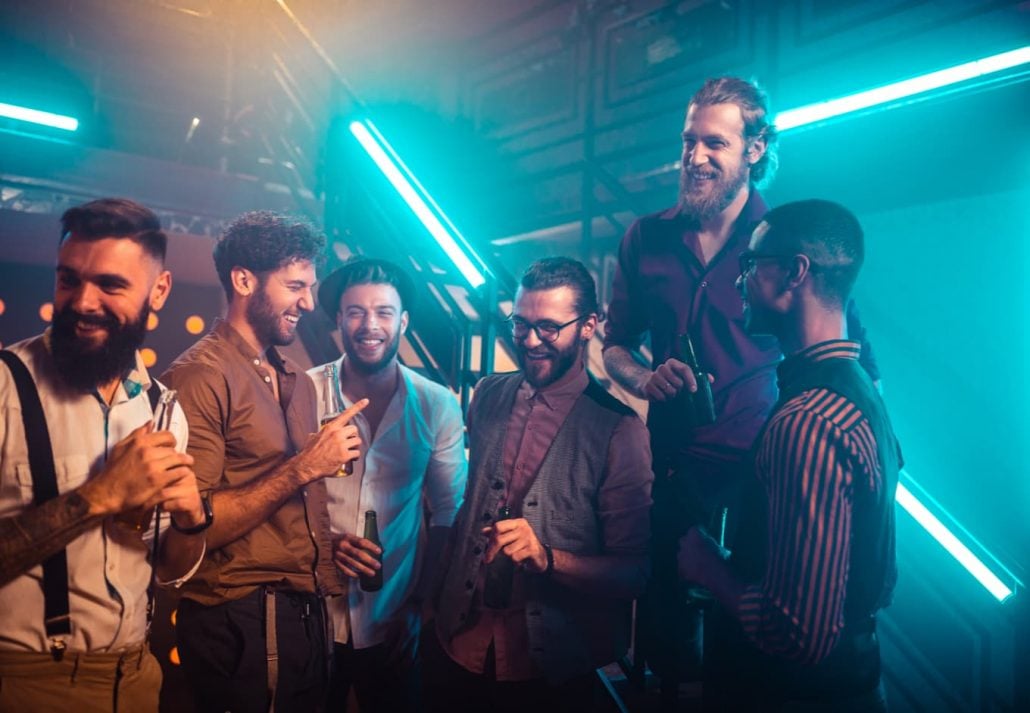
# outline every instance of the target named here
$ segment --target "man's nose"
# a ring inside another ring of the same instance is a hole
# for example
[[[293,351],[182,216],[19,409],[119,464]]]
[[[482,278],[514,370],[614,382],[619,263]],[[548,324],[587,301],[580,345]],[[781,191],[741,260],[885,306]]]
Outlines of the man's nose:
[[[75,288],[71,301],[71,307],[81,314],[95,313],[101,311],[100,289],[88,282],[83,281],[80,285]]]

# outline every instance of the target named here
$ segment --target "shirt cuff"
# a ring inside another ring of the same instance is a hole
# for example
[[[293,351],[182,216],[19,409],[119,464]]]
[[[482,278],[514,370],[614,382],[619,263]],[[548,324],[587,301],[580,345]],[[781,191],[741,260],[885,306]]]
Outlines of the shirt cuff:
[[[155,575],[155,581],[158,586],[165,587],[171,587],[176,589],[180,588],[186,582],[193,577],[198,570],[203,560],[206,553],[206,541],[204,541],[199,557],[187,573],[180,577],[172,580],[163,580]]]

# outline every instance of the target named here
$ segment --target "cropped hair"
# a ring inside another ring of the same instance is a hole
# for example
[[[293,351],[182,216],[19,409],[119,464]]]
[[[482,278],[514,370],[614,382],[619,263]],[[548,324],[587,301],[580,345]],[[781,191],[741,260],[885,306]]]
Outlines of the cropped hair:
[[[102,198],[66,210],[61,217],[62,230],[59,245],[72,235],[78,240],[94,241],[111,237],[128,239],[140,245],[146,253],[163,265],[167,250],[167,235],[162,231],[159,218],[148,208],[132,200],[121,198]]]
[[[849,298],[864,260],[864,238],[862,229],[856,216],[842,205],[826,200],[811,199],[784,204],[766,213],[762,220],[770,226],[764,240],[764,246],[779,253],[788,252],[807,255],[812,265],[811,271],[815,294],[826,303],[838,307],[843,307]]]

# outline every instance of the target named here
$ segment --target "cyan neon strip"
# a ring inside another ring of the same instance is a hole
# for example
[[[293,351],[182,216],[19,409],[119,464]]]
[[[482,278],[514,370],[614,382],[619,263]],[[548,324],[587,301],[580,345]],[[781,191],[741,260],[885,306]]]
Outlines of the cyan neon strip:
[[[1010,51],[854,94],[785,111],[776,116],[775,125],[780,132],[826,120],[830,118],[888,103],[943,87],[1030,63],[1030,45]]]
[[[1000,602],[1004,602],[1014,594],[1014,588],[1018,582],[1013,581],[1012,587],[1008,585],[994,572],[912,493],[903,483],[899,482],[896,495],[896,502],[907,512],[966,569]],[[904,471],[903,476],[910,478]]]
[[[348,127],[351,133],[419,219],[472,287],[477,288],[486,282],[484,275],[473,263],[466,252],[460,247],[455,237],[464,242],[457,230],[403,163],[389,144],[370,122],[352,121]],[[444,227],[444,221],[450,227],[451,231]]]
[[[0,117],[4,117],[73,132],[77,130],[79,123],[75,118],[19,106],[4,103],[0,103]]]

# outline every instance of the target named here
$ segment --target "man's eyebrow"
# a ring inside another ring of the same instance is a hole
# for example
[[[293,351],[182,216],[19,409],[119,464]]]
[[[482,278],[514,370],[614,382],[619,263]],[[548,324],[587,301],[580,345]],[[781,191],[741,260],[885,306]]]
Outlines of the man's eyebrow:
[[[130,281],[121,275],[114,273],[101,273],[84,277],[71,267],[59,264],[56,269],[56,272],[64,276],[76,276],[94,283],[109,286],[120,287],[124,288],[130,286]]]

